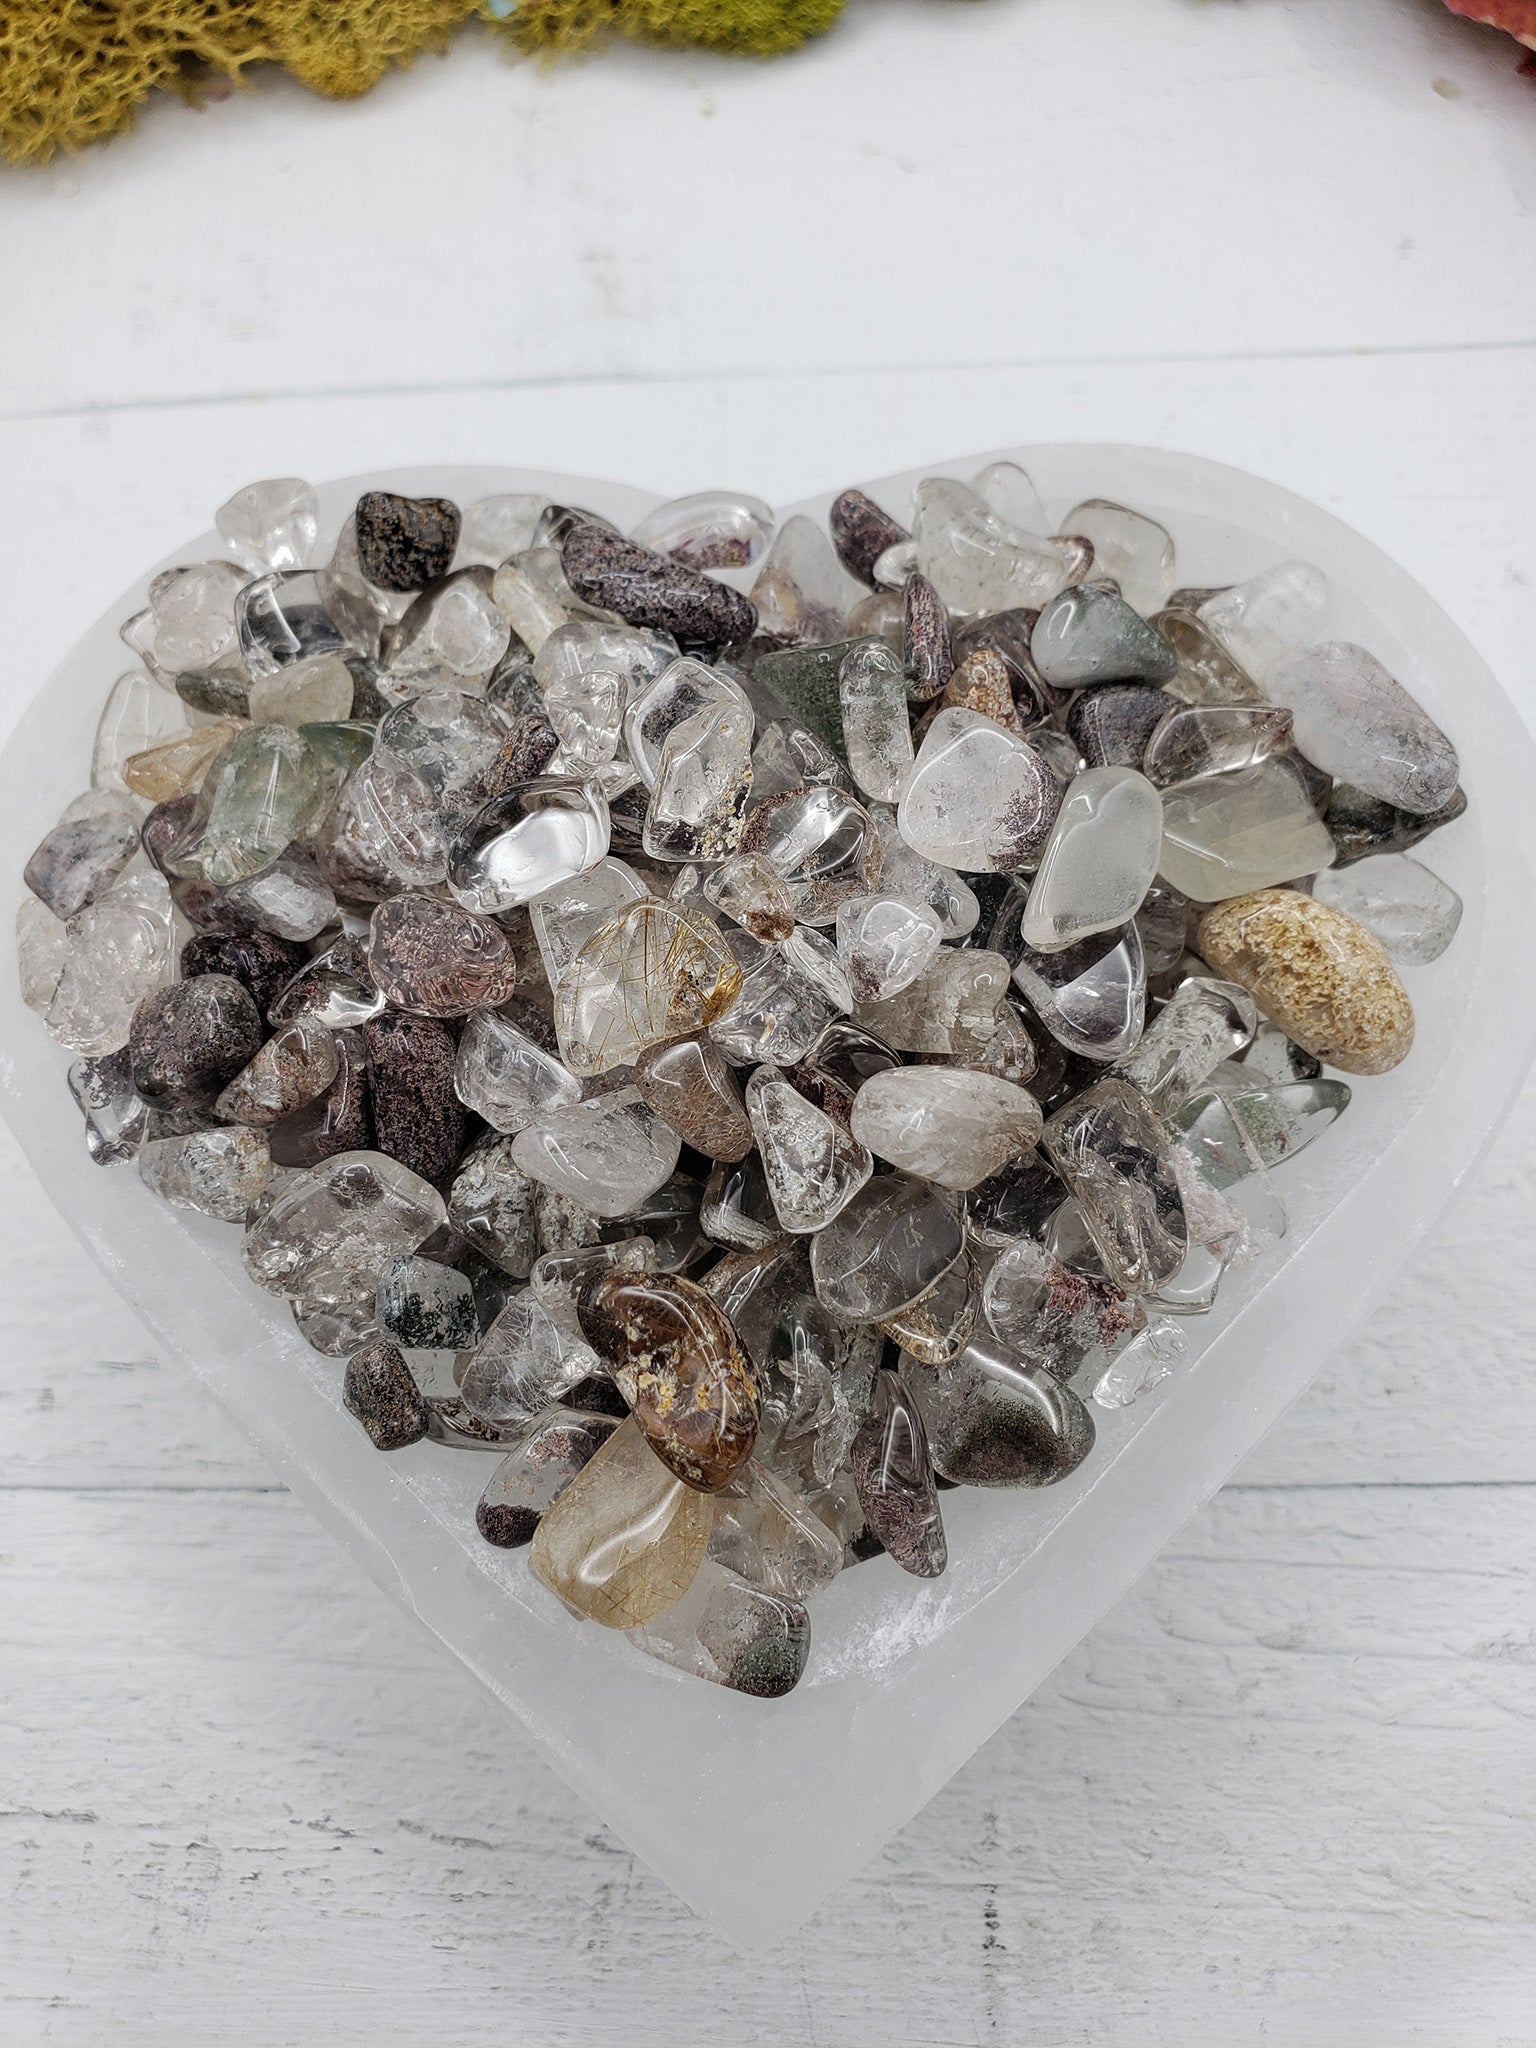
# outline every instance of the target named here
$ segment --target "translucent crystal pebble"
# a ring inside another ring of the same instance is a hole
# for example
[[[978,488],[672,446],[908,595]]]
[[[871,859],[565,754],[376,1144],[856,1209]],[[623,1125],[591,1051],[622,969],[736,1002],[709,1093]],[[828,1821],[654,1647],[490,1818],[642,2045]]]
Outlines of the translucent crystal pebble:
[[[744,816],[751,786],[752,714],[739,703],[727,702],[704,707],[672,727],[663,744],[642,837],[645,851],[656,860],[717,862],[728,858],[742,842]]]
[[[1375,854],[1402,853],[1419,844],[1425,837],[1461,816],[1467,808],[1466,794],[1459,787],[1439,811],[1418,815],[1382,801],[1345,782],[1335,782],[1329,796],[1323,818],[1337,851],[1336,865],[1342,866]]]
[[[748,1584],[789,1599],[801,1599],[836,1575],[842,1566],[843,1546],[802,1497],[755,1456],[742,1467],[720,1495],[708,1556]]]
[[[591,1348],[558,1327],[535,1296],[526,1288],[513,1296],[469,1355],[457,1361],[455,1372],[463,1402],[471,1414],[494,1427],[523,1427],[571,1390],[594,1369]]]
[[[861,1005],[883,1002],[899,994],[923,975],[938,950],[945,933],[939,915],[928,904],[908,901],[898,896],[880,895],[854,899],[839,906],[836,930],[838,951],[848,971],[853,997]]]
[[[872,800],[896,803],[904,792],[913,764],[914,750],[907,704],[907,680],[903,665],[890,648],[877,641],[856,642],[845,655],[839,669],[841,720],[849,765],[857,786]]]
[[[147,993],[134,1013],[129,1039],[135,1088],[150,1105],[206,1107],[245,1068],[261,1047],[263,1030],[260,1014],[248,990],[231,976],[205,973]]]
[[[475,1344],[480,1334],[472,1282],[460,1271],[416,1254],[402,1254],[386,1259],[379,1272],[374,1316],[378,1330],[403,1349],[465,1350]]]
[[[824,977],[810,978],[780,945],[764,945],[737,927],[722,934],[741,979],[735,996],[709,1025],[710,1037],[729,1061],[738,1066],[755,1066],[766,1061],[788,1066],[799,1060],[836,1014],[837,1004],[827,996]]]
[[[390,592],[411,592],[448,573],[458,541],[461,519],[459,508],[447,499],[431,497],[414,498],[387,491],[368,491],[359,498],[354,514],[358,561],[363,575],[371,585]]]
[[[1056,595],[1069,579],[1066,552],[1054,541],[1040,537],[1012,523],[970,487],[950,479],[930,478],[919,484],[914,495],[914,527],[919,568],[952,613],[970,617],[1017,607],[1040,608]]]
[[[818,787],[788,790],[757,805],[748,819],[740,850],[761,855],[779,872],[799,921],[821,926],[834,923],[840,903],[872,892],[880,880],[883,848],[873,818],[855,799],[834,788]]]
[[[869,1178],[874,1166],[867,1148],[806,1099],[775,1066],[765,1065],[754,1072],[746,1088],[746,1104],[773,1204],[781,1227],[792,1235],[819,1231],[848,1203]]]
[[[338,920],[336,897],[311,858],[300,849],[290,848],[271,866],[220,893],[223,907],[232,915],[281,939],[307,942]]]
[[[1207,1090],[1193,1096],[1171,1114],[1170,1125],[1178,1140],[1174,1157],[1192,1245],[1201,1244],[1226,1264],[1248,1263],[1273,1247],[1286,1233],[1288,1217],[1269,1180],[1262,1156],[1237,1113],[1219,1091]]]
[[[742,493],[712,490],[672,500],[654,509],[633,530],[631,537],[642,546],[699,571],[746,567],[757,560],[771,540],[775,522],[772,508],[761,499]]]
[[[1267,701],[1264,691],[1193,612],[1175,605],[1157,613],[1152,623],[1178,654],[1178,673],[1165,684],[1168,693],[1194,708],[1262,707]]]
[[[860,582],[872,586],[875,582],[875,564],[886,551],[910,540],[907,531],[862,490],[850,487],[835,498],[828,512],[829,535],[841,565]]]
[[[945,1055],[977,1051],[991,1042],[997,1027],[997,1013],[1008,986],[1009,964],[1000,954],[982,949],[954,950],[940,947],[922,974],[892,999],[859,1006],[856,1022],[889,1045],[905,1051]]]
[[[292,1168],[308,1168],[337,1153],[372,1149],[373,1123],[364,1043],[356,1030],[340,1029],[330,1033],[336,1064],[335,1076],[328,1088],[279,1118],[269,1129],[269,1140],[275,1165]]]
[[[171,738],[185,734],[188,722],[181,701],[152,679],[140,668],[124,673],[113,686],[99,719],[92,750],[91,782],[93,789],[122,791],[128,788],[121,773],[129,759]]]
[[[318,503],[313,488],[301,478],[289,477],[258,481],[242,488],[217,509],[215,526],[241,564],[254,573],[305,568],[312,561],[318,538]]]
[[[338,653],[318,653],[298,660],[252,682],[248,699],[248,715],[254,724],[277,724],[295,727],[309,723],[346,720],[351,714],[355,685],[350,671]]]
[[[1022,1004],[1010,997],[998,1009],[993,1035],[980,1047],[967,1046],[948,1057],[955,1066],[1016,1084],[1029,1084],[1040,1068],[1040,1056],[1024,1016]]]
[[[1219,1070],[1210,1080],[1228,1099],[1265,1166],[1271,1168],[1293,1157],[1330,1127],[1348,1106],[1352,1094],[1347,1084],[1330,1076],[1262,1085],[1244,1079],[1245,1069]]]
[[[246,1233],[243,1258],[252,1280],[272,1293],[312,1303],[333,1304],[373,1299],[378,1271],[388,1257],[413,1251],[446,1222],[446,1208],[438,1191],[398,1162],[374,1151],[339,1154],[285,1180],[268,1208]]]
[[[427,1436],[430,1411],[398,1347],[377,1335],[360,1347],[348,1360],[343,1383],[343,1404],[357,1418],[378,1450],[389,1451],[405,1448]]]
[[[458,833],[450,846],[448,880],[453,893],[465,907],[488,915],[510,909],[596,864],[609,849],[609,807],[594,786],[569,778],[539,777],[486,804]]]
[[[898,1174],[874,1177],[811,1243],[811,1264],[816,1293],[833,1314],[851,1322],[883,1321],[898,1315],[935,1287],[961,1256],[965,1245],[962,1204],[956,1195]]]
[[[1021,1237],[1004,1248],[991,1267],[981,1292],[981,1309],[994,1336],[1019,1356],[1066,1381],[1097,1353],[1107,1355],[1146,1325],[1145,1311],[1111,1282],[1065,1266],[1032,1237]]]
[[[1017,1356],[988,1332],[977,1336],[957,1357],[928,1373],[912,1373],[907,1385],[922,1417],[935,1469],[953,1484],[985,1486],[1041,1486],[1060,1482],[1081,1464],[1094,1446],[1095,1432],[1091,1415],[1077,1395],[1041,1364]]]
[[[970,1340],[977,1312],[975,1276],[968,1258],[962,1258],[929,1293],[898,1315],[884,1320],[877,1326],[881,1334],[922,1365],[940,1365],[955,1356]]]
[[[384,666],[376,684],[387,699],[396,704],[421,691],[448,687],[479,694],[507,652],[512,637],[509,622],[492,597],[493,579],[490,570],[477,566],[457,571],[421,590],[396,623],[385,630],[379,647]]]
[[[454,1089],[455,1043],[451,1030],[437,1019],[388,1009],[361,1027],[368,1068],[370,1098],[377,1149],[409,1167],[432,1185],[447,1187],[463,1151],[466,1121],[464,1109]]]
[[[499,924],[436,898],[406,893],[380,903],[371,916],[367,955],[370,978],[390,1005],[426,1016],[455,1017],[499,1007],[513,995],[516,979],[516,959],[509,937]]]
[[[901,590],[881,587],[872,591],[855,605],[847,616],[846,630],[851,637],[880,639],[898,656],[902,652],[904,640],[904,602]]]
[[[548,550],[528,549],[503,562],[494,572],[491,589],[492,601],[507,620],[518,641],[535,655],[554,630],[571,622],[581,609],[565,582],[557,557]]]
[[[666,635],[578,619],[553,631],[534,657],[533,672],[542,692],[544,707],[559,738],[565,762],[572,767],[593,767],[612,759],[617,751],[622,723],[630,700],[653,685],[677,659],[676,642]]]
[[[809,1291],[802,1243],[789,1270],[774,1276],[773,1296],[776,1313],[759,1324],[759,1340],[754,1354],[762,1395],[762,1411],[754,1470],[770,1471],[802,1490],[828,1485],[843,1463],[868,1405],[881,1344],[878,1331],[846,1331]],[[738,1324],[746,1319],[743,1309],[732,1304]]]
[[[536,1575],[574,1611],[611,1628],[633,1629],[654,1621],[681,1600],[704,1562],[715,1513],[712,1498],[676,1479],[653,1453],[634,1419],[622,1423],[541,1517],[532,1541],[529,1560]]]
[[[407,761],[383,748],[354,771],[341,788],[314,837],[314,851],[320,870],[337,895],[350,901],[374,902],[401,889],[430,888],[446,879],[448,862],[432,791]]]
[[[238,1224],[271,1179],[272,1167],[265,1135],[252,1130],[232,1126],[149,1140],[138,1149],[139,1169],[142,1181],[169,1204]]]
[[[788,939],[795,929],[794,909],[786,888],[776,869],[760,854],[735,854],[703,879],[703,899],[763,943]]]
[[[633,675],[622,708],[623,744],[646,786],[654,789],[666,740],[673,729],[700,711],[729,703],[750,712],[749,701],[738,683],[725,672],[688,656],[673,660],[645,676]]]
[[[1322,639],[1331,603],[1326,575],[1312,564],[1292,559],[1273,566],[1245,582],[1210,594],[1198,607],[1197,618],[1250,677],[1267,687],[1272,677],[1294,655]]]
[[[579,1299],[587,1283],[611,1272],[637,1273],[657,1271],[654,1241],[645,1233],[564,1253],[545,1253],[536,1260],[531,1277],[531,1292],[560,1330],[583,1342],[578,1307]]]
[[[870,1409],[852,1444],[851,1461],[859,1501],[869,1530],[901,1569],[921,1578],[940,1577],[947,1564],[947,1547],[926,1430],[910,1382],[898,1371],[877,1373]]]
[[[560,975],[555,994],[555,1024],[566,1066],[582,1077],[632,1063],[646,1047],[709,1026],[729,1010],[742,985],[741,971],[716,926],[709,920],[646,897],[598,928]]]
[[[289,1307],[296,1329],[307,1344],[323,1355],[335,1358],[347,1358],[377,1338],[372,1303],[367,1301],[335,1307],[323,1306],[311,1307],[295,1300]],[[276,1185],[274,1180],[260,1200],[267,1200]]]
[[[261,871],[315,825],[328,792],[322,764],[298,733],[280,724],[247,727],[222,755],[209,774],[201,797],[207,813],[196,862],[203,880],[224,887]]]
[[[261,1127],[272,1124],[328,1091],[338,1075],[339,1057],[334,1034],[311,1022],[282,1025],[216,1098],[215,1113],[229,1122]]]
[[[1050,1117],[1041,1143],[1050,1161],[1077,1199],[1085,1222],[1111,1280],[1127,1295],[1151,1291],[1178,1272],[1187,1251],[1188,1233],[1173,1164],[1170,1136],[1138,1091],[1122,1080],[1106,1077]]]
[[[842,640],[844,619],[863,591],[840,561],[827,536],[813,520],[796,514],[779,527],[751,590],[760,632],[779,641],[797,645],[823,645]]]
[[[1074,780],[1062,802],[1029,893],[1020,931],[1024,944],[1036,951],[1060,950],[1127,923],[1137,911],[1157,870],[1163,835],[1163,805],[1149,781],[1134,769],[1108,767],[1087,769]]]
[[[629,866],[610,855],[581,873],[562,879],[529,901],[530,921],[549,984],[553,989],[589,939],[604,926],[649,896],[645,885]]]
[[[676,1167],[680,1146],[679,1136],[650,1109],[632,1086],[575,1105],[550,1111],[517,1135],[512,1156],[522,1171],[602,1217],[623,1216],[668,1179]]]
[[[1345,868],[1326,871],[1315,878],[1312,892],[1322,901],[1346,912],[1373,932],[1394,961],[1424,965],[1440,957],[1456,934],[1464,907],[1457,893],[1422,864],[1404,856],[1388,854],[1364,859]]]
[[[67,1075],[70,1091],[85,1120],[87,1149],[94,1163],[108,1166],[136,1156],[148,1125],[148,1110],[133,1085],[130,1055],[126,1047],[105,1056],[75,1060]]]
[[[1225,704],[1177,706],[1167,712],[1149,737],[1142,761],[1143,772],[1159,788],[1249,768],[1275,753],[1287,751],[1293,740],[1292,719],[1287,710],[1265,705]]]
[[[461,565],[477,563],[494,568],[532,546],[534,533],[547,500],[531,493],[503,493],[476,500],[464,509],[456,559]]]
[[[157,805],[200,790],[210,770],[244,729],[240,721],[221,718],[130,756],[122,765],[120,781],[135,796]]]
[[[903,629],[902,656],[910,694],[915,702],[926,703],[943,692],[949,683],[955,663],[951,634],[951,620],[944,601],[927,577],[915,573],[906,580],[903,597]]]
[[[1293,713],[1297,746],[1317,767],[1399,808],[1418,814],[1438,812],[1456,790],[1460,764],[1452,742],[1372,654],[1353,643],[1338,641],[1315,646],[1277,669],[1268,679],[1270,694]]]
[[[962,939],[976,928],[981,909],[976,895],[955,869],[928,859],[906,843],[891,812],[881,809],[874,812],[883,847],[882,882],[885,894],[929,905],[938,915],[944,940]]]
[[[516,1133],[555,1109],[573,1105],[581,1099],[581,1085],[578,1079],[511,1019],[487,1008],[469,1016],[460,1037],[455,1064],[455,1086],[461,1100],[501,1133]]]
[[[691,1675],[761,1699],[778,1699],[791,1691],[803,1673],[809,1652],[811,1618],[801,1602],[744,1580],[708,1556],[683,1597],[658,1618],[629,1632],[629,1640],[642,1652]]]
[[[450,1225],[488,1261],[514,1278],[527,1279],[538,1255],[535,1200],[536,1184],[513,1163],[512,1136],[493,1132],[480,1139],[463,1160],[449,1189],[447,1214]]]
[[[74,1053],[94,1057],[115,1052],[128,1043],[131,1023],[139,1002],[172,974],[175,948],[171,894],[163,877],[156,873],[126,873],[108,893],[75,914],[66,924],[64,956],[46,1017],[47,1030],[59,1044]]]
[[[700,1221],[709,1241],[747,1252],[761,1252],[785,1236],[772,1203],[760,1157],[754,1147],[735,1162],[717,1162],[708,1179],[700,1209]]]
[[[932,861],[969,872],[1011,872],[1035,866],[1051,832],[1062,797],[1062,781],[1025,739],[1007,731],[982,714],[961,708],[941,708],[928,727],[898,811],[899,832],[912,850]]]
[[[1067,731],[1083,762],[1092,769],[1114,766],[1140,770],[1150,737],[1169,710],[1183,708],[1162,689],[1148,685],[1118,684],[1083,690],[1074,697],[1067,716]]]
[[[1103,499],[1086,499],[1064,515],[1061,532],[1085,537],[1093,546],[1093,574],[1116,582],[1125,601],[1148,619],[1165,607],[1174,589],[1176,577],[1174,541],[1166,529],[1152,519],[1125,506]]]
[[[990,1076],[954,1067],[913,1066],[897,1068],[867,1080],[855,1099],[852,1117],[853,1134],[867,1149],[908,1173],[947,1188],[967,1190],[1000,1168],[1010,1157],[1032,1149],[1041,1132],[1039,1105],[1025,1089]]]
[[[1172,1375],[1187,1346],[1177,1326],[1160,1318],[1134,1339],[1112,1360],[1094,1383],[1092,1398],[1096,1406],[1112,1410],[1127,1407],[1165,1382]]]
[[[356,589],[366,621],[360,626],[338,614],[337,598],[345,589],[323,573],[302,571],[268,574],[244,585],[234,599],[234,618],[240,660],[249,679],[272,675],[283,667],[327,654],[341,654],[353,645],[369,650],[381,623],[357,584]]]
[[[1125,682],[1166,684],[1177,672],[1178,658],[1170,644],[1122,597],[1093,584],[1063,591],[1042,609],[1031,636],[1031,653],[1039,673],[1052,688],[1061,689]]]
[[[1261,890],[1218,905],[1203,916],[1197,937],[1201,953],[1214,970],[1249,990],[1261,1011],[1285,1033],[1326,1064],[1356,1074],[1383,1073],[1403,1061],[1413,1043],[1413,1008],[1384,948],[1365,926],[1335,906],[1291,890]]]
[[[739,1083],[720,1050],[708,1038],[690,1037],[652,1046],[642,1053],[635,1066],[635,1084],[643,1100],[678,1133],[682,1141],[711,1159],[732,1162],[743,1159],[753,1143],[752,1127],[747,1116]]]
[[[385,1008],[384,998],[374,987],[367,971],[365,950],[359,941],[344,937],[311,960],[284,987],[268,1008],[269,1021],[274,1024],[307,1020],[334,1030],[363,1025]]]
[[[1334,857],[1333,841],[1285,757],[1271,757],[1249,768],[1179,785],[1164,792],[1160,873],[1178,889],[1198,902],[1216,902],[1328,868]]]
[[[477,1505],[474,1520],[481,1536],[498,1547],[515,1549],[530,1542],[541,1518],[619,1426],[617,1418],[555,1405],[537,1420],[527,1435],[495,1469]]]
[[[1037,487],[1023,466],[1010,460],[1001,460],[988,465],[971,480],[971,489],[995,513],[1010,525],[1029,534],[1047,535],[1051,524]],[[1074,532],[1079,530],[1069,524],[1064,530]]]
[[[30,855],[22,876],[28,888],[59,918],[65,921],[105,894],[139,849],[140,809],[126,792],[93,789],[72,800],[57,823]]]
[[[18,906],[16,921],[16,943],[20,988],[24,1003],[34,1010],[45,1014],[54,1000],[69,945],[67,926],[39,898],[28,894]]]
[[[214,561],[163,572],[151,588],[154,660],[161,669],[172,672],[210,669],[230,660],[237,654],[236,600],[247,579],[245,572],[228,561]]]
[[[561,542],[560,557],[566,579],[577,597],[617,614],[629,624],[672,634],[680,642],[719,648],[749,639],[758,621],[753,604],[737,592],[691,568],[592,523],[576,524]]]
[[[1195,975],[1182,982],[1146,1030],[1134,1051],[1120,1060],[1116,1070],[1142,1092],[1156,1111],[1164,1115],[1178,1108],[1223,1061],[1236,1058],[1251,1040],[1257,1021],[1253,998],[1237,984]]]
[[[785,961],[805,984],[815,988],[835,1012],[850,1013],[854,1006],[854,993],[847,969],[832,940],[825,933],[800,924],[780,943],[780,951]]]
[[[844,764],[827,744],[797,718],[774,718],[762,728],[753,749],[753,783],[749,803],[755,806],[773,795],[823,783],[853,795],[853,782]]]
[[[1030,646],[1037,611],[1015,607],[975,619],[953,629],[952,646],[958,668],[970,662],[973,655],[994,655],[1006,671],[1017,725],[1031,728],[1060,708],[1065,698],[1045,681],[1035,664]]]

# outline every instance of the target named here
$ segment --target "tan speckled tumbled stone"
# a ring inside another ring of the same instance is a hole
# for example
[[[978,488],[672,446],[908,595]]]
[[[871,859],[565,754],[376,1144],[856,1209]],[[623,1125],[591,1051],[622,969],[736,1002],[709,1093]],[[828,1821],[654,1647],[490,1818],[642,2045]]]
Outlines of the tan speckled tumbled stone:
[[[1265,889],[1234,897],[1211,908],[1201,920],[1196,944],[1212,970],[1246,987],[1263,1013],[1292,1039],[1322,1061],[1345,1072],[1366,1075],[1385,1072],[1405,1059],[1414,1037],[1412,1004],[1384,949],[1369,930],[1346,913],[1295,890]]]

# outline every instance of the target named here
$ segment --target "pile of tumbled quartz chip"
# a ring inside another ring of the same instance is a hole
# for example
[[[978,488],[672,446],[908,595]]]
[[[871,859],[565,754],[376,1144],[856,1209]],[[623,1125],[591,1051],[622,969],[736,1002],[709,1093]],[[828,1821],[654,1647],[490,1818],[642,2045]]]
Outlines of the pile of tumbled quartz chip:
[[[1264,1254],[1286,1229],[1270,1174],[1342,1113],[1352,1076],[1381,1074],[1410,1050],[1413,1012],[1394,963],[1432,962],[1455,933],[1460,900],[1407,850],[1464,808],[1453,745],[1368,650],[1326,638],[1329,590],[1317,568],[1286,561],[1233,588],[1178,589],[1171,535],[1137,510],[1093,499],[1051,522],[1022,469],[1000,462],[970,483],[928,478],[901,517],[850,489],[821,525],[724,492],[663,505],[627,537],[592,512],[511,494],[468,505],[368,491],[321,562],[315,494],[296,479],[250,485],[217,515],[228,556],[163,572],[121,634],[138,659],[106,699],[89,782],[29,860],[17,934],[24,994],[64,1049],[92,1157],[128,1161],[166,1202],[243,1228],[245,1268],[337,1368],[347,1406],[381,1451],[451,1445],[482,1465],[477,1523],[568,1605],[668,1664],[760,1697],[786,1692],[804,1670],[816,1586],[880,1551],[919,1578],[945,1570],[944,1488],[1052,1484],[1091,1455],[1095,1412],[1124,1406],[1175,1370],[1180,1319],[1210,1310],[1226,1270]]]

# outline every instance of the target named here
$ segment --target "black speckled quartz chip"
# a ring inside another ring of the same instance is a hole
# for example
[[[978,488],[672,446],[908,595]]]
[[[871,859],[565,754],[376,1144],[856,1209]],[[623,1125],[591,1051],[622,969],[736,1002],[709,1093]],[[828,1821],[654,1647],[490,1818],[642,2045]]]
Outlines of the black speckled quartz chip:
[[[376,1447],[387,1452],[403,1448],[426,1437],[429,1421],[428,1408],[399,1348],[384,1339],[373,1339],[348,1359],[343,1384],[344,1405],[357,1418]]]
[[[449,572],[462,526],[459,508],[451,501],[439,498],[412,498],[389,492],[375,491],[362,494],[354,510],[358,561],[365,579],[377,588],[397,592],[414,591]]]

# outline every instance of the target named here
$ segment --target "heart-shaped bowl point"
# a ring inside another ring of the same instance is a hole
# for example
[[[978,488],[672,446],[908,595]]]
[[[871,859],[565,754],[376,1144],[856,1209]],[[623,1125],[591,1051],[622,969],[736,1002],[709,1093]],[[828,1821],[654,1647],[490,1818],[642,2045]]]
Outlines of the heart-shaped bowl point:
[[[526,1552],[494,1549],[477,1534],[474,1509],[491,1462],[429,1441],[384,1458],[341,1405],[342,1366],[304,1344],[285,1308],[246,1277],[236,1230],[157,1201],[130,1170],[106,1173],[90,1162],[64,1078],[69,1061],[21,1001],[14,971],[0,978],[4,1111],[45,1189],[117,1289],[385,1589],[426,1624],[512,1710],[554,1766],[701,1915],[743,1946],[777,1940],[876,1850],[1025,1698],[1234,1467],[1402,1267],[1500,1124],[1531,1057],[1532,1015],[1523,980],[1534,932],[1527,813],[1536,750],[1499,686],[1457,628],[1410,576],[1332,516],[1266,482],[1198,458],[1133,448],[1065,445],[995,451],[862,486],[904,524],[921,477],[969,478],[998,459],[1025,465],[1055,523],[1085,498],[1107,498],[1153,516],[1175,535],[1180,584],[1214,588],[1296,556],[1322,567],[1334,591],[1330,633],[1377,655],[1459,747],[1471,808],[1434,838],[1431,864],[1466,905],[1450,957],[1404,972],[1418,1020],[1412,1057],[1389,1074],[1358,1083],[1348,1115],[1283,1169],[1289,1233],[1262,1261],[1228,1275],[1213,1313],[1185,1322],[1189,1353],[1166,1384],[1124,1410],[1098,1411],[1095,1452],[1055,1487],[945,1493],[949,1570],[921,1581],[881,1557],[839,1574],[812,1602],[815,1653],[796,1691],[768,1704],[686,1678],[597,1626],[579,1626],[529,1570]],[[128,665],[117,627],[146,601],[147,575],[82,638],[21,719],[3,757],[3,845],[12,876],[89,776],[90,739],[111,683]],[[589,506],[630,532],[661,500],[615,483],[506,469],[444,465],[321,485],[321,557],[365,488],[470,502],[501,491]],[[211,533],[176,551],[176,564],[225,554]],[[832,492],[780,511],[826,520]]]

